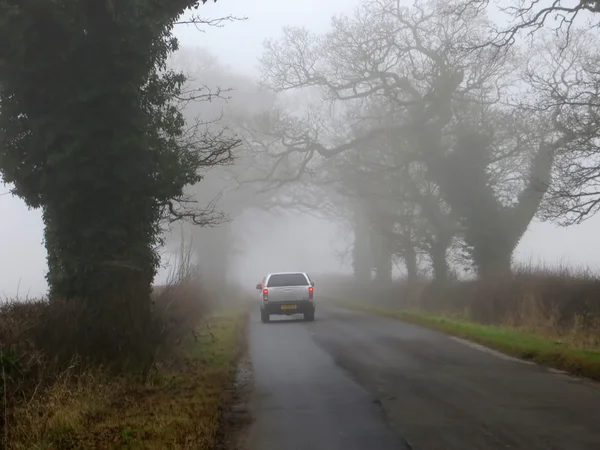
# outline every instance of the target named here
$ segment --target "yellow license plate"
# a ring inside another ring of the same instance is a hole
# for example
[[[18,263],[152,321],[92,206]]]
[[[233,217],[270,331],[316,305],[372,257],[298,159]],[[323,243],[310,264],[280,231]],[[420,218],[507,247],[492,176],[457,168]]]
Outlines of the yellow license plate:
[[[297,305],[282,305],[281,308],[283,310],[292,310],[297,309]]]

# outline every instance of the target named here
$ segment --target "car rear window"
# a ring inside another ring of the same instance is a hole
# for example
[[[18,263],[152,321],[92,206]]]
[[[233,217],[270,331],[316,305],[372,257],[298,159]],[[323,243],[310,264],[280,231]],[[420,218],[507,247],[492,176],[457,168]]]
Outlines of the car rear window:
[[[296,286],[305,286],[309,284],[305,276],[301,273],[295,273],[293,274],[277,274],[271,275],[268,281],[268,287],[273,287]]]

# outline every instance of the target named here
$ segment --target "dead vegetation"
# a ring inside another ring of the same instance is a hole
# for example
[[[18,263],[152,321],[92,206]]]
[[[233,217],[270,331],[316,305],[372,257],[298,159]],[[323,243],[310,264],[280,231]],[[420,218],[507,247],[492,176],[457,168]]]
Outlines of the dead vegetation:
[[[321,282],[321,288],[330,296],[342,297],[346,299],[381,308],[423,312],[435,315],[460,319],[479,324],[500,326],[525,332],[556,342],[564,343],[583,350],[600,350],[600,278],[588,269],[570,269],[566,267],[536,267],[530,265],[519,267],[510,275],[471,280],[454,280],[440,285],[423,278],[419,282],[410,284],[403,280],[398,280],[386,287],[376,286],[353,286],[346,290],[341,278],[326,286]]]
[[[144,334],[131,334],[137,339],[144,339],[143,346],[150,356],[144,367],[128,365],[126,352],[119,358],[103,364],[96,360],[79,358],[77,351],[81,346],[100,342],[94,338],[85,343],[86,336],[71,331],[83,329],[70,324],[94,319],[75,302],[49,302],[45,300],[5,301],[0,306],[0,447],[8,449],[53,448],[122,448],[132,441],[147,442],[140,448],[189,448],[182,436],[177,437],[177,424],[167,433],[173,441],[181,440],[179,447],[162,441],[160,427],[154,423],[149,431],[139,424],[132,428],[119,420],[128,415],[127,409],[136,408],[138,416],[145,406],[147,414],[152,411],[154,398],[163,398],[157,405],[164,421],[178,395],[187,395],[194,388],[197,394],[181,405],[196,406],[195,414],[201,414],[203,401],[212,408],[210,414],[214,414],[214,398],[228,383],[227,375],[236,343],[231,338],[232,328],[240,326],[238,322],[227,323],[224,330],[212,321],[210,313],[217,309],[216,297],[205,288],[196,265],[191,261],[190,250],[182,253],[166,285],[154,292],[153,315]],[[215,387],[218,380],[206,380],[196,372],[203,369],[210,375],[213,354],[224,353],[213,375],[221,380],[219,388]],[[160,395],[157,385],[164,389],[167,384],[170,388]],[[190,375],[193,371],[196,379],[191,387]],[[107,331],[106,339],[116,338]],[[157,447],[151,442],[163,442]],[[208,393],[200,392],[205,388],[210,389]]]

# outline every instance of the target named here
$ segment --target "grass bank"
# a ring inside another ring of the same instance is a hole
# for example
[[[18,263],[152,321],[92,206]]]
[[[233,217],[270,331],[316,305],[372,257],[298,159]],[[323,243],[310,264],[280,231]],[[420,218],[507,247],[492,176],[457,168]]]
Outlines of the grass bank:
[[[71,377],[67,371],[44,395],[37,395],[32,402],[23,402],[9,415],[13,420],[4,429],[3,441],[7,449],[55,448],[60,449],[219,449],[222,442],[225,411],[231,399],[237,360],[242,347],[247,309],[239,308],[217,312],[207,317],[192,336],[188,336],[169,356],[158,361],[149,377],[145,381],[112,377],[98,369]]]
[[[568,342],[561,342],[506,326],[483,325],[460,319],[414,311],[385,308],[344,301],[335,301],[339,306],[401,320],[437,330],[481,344],[509,355],[531,361],[568,372],[572,374],[600,381],[600,350],[583,348]]]

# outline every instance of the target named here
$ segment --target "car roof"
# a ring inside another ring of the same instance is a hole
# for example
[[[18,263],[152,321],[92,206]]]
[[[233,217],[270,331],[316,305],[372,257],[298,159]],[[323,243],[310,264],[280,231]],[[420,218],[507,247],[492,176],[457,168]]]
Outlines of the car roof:
[[[296,271],[292,272],[276,272],[270,273],[266,276],[268,277],[274,275],[278,275],[295,274],[300,274],[307,275],[307,273],[305,272]]]

